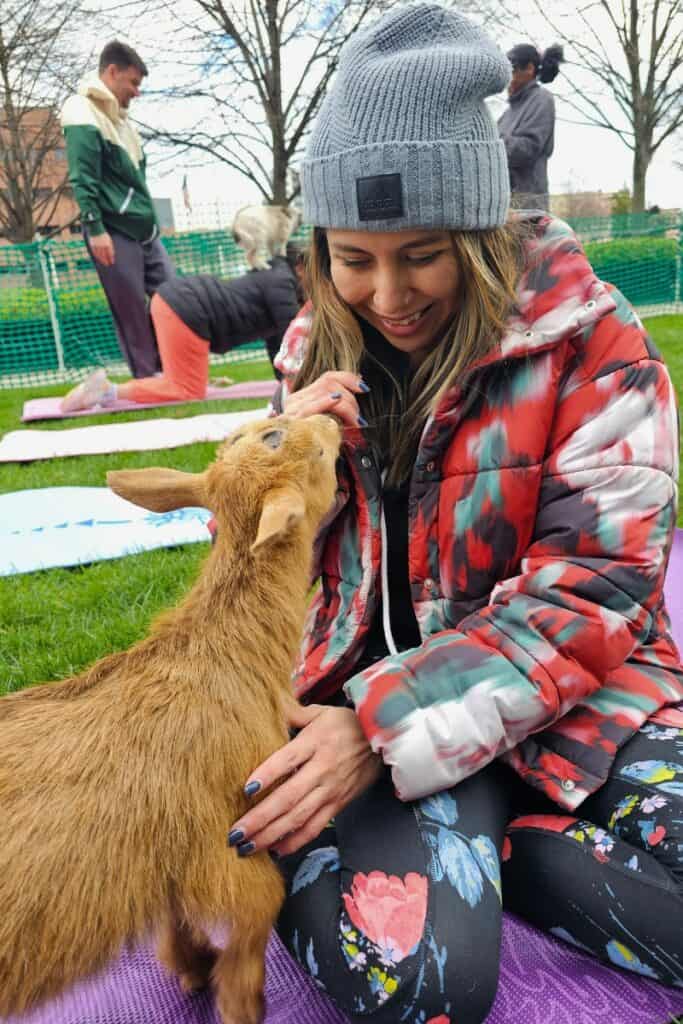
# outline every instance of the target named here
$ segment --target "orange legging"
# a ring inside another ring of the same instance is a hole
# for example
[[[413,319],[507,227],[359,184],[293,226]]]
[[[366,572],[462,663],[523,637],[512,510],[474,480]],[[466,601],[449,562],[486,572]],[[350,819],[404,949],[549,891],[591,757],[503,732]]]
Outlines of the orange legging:
[[[160,376],[135,379],[120,385],[118,389],[119,397],[143,404],[177,400],[200,399],[205,398],[208,382],[209,354],[209,343],[194,332],[187,325],[157,293],[151,300],[150,309],[161,360],[162,372]]]

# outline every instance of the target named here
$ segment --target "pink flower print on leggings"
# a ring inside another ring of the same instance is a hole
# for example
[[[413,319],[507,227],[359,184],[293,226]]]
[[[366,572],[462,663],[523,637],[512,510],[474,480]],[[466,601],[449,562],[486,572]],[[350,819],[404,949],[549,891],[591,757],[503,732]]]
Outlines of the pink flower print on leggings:
[[[354,876],[350,894],[344,893],[343,897],[346,909],[352,922],[380,951],[384,962],[395,964],[400,962],[417,948],[424,932],[428,895],[428,883],[426,877],[413,872],[406,874],[404,879],[378,871],[373,871],[366,875],[360,872]]]

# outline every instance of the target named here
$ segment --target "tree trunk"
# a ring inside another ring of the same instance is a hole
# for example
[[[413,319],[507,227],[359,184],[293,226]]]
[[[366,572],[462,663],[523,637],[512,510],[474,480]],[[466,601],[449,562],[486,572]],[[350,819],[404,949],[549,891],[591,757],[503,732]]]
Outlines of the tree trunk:
[[[646,193],[646,176],[649,164],[649,156],[646,148],[640,140],[636,140],[636,146],[634,151],[633,166],[632,189],[632,212],[636,213],[645,211]]]
[[[272,204],[287,206],[287,178],[288,166],[285,146],[284,133],[276,129],[273,133],[273,155],[272,171],[273,175],[272,186]]]

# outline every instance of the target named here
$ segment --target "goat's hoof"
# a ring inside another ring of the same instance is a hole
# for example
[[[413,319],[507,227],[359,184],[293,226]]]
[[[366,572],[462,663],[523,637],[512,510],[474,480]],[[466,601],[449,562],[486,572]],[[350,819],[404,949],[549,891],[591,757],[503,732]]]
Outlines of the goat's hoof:
[[[232,993],[229,999],[223,998],[218,992],[216,1002],[218,1012],[223,1024],[262,1024],[265,1012],[265,1001],[262,993],[248,995],[246,992],[239,995]]]

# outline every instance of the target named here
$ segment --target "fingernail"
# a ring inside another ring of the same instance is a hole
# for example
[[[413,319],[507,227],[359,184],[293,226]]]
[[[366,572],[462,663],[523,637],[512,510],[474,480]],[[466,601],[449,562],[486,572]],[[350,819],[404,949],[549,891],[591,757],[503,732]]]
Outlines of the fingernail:
[[[238,856],[243,857],[249,856],[251,854],[255,851],[255,844],[251,841],[249,841],[244,843],[238,844],[237,849]]]
[[[367,393],[371,390],[370,386],[361,378],[359,381],[358,386],[362,392]]]
[[[335,400],[337,400],[341,398],[343,393],[339,392],[332,392],[334,393],[330,393],[330,397]]]
[[[359,416],[357,421],[359,426],[363,427],[367,427],[369,425],[367,420],[363,417]]]
[[[261,783],[257,780],[254,780],[245,785],[244,789],[244,793],[248,796],[253,795],[259,791],[261,787]]]
[[[228,834],[228,846],[234,846],[240,843],[245,838],[245,834],[243,830],[238,828],[231,830]]]

